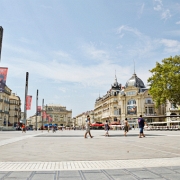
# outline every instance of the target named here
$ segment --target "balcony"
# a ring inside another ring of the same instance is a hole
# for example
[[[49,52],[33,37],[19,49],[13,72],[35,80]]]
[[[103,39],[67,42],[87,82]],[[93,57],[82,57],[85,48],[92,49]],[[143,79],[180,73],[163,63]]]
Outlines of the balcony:
[[[9,111],[4,111],[5,114],[9,114]]]
[[[15,111],[18,111],[20,109],[16,108],[15,107]]]
[[[170,111],[180,111],[180,108],[169,108]]]
[[[4,103],[9,104],[9,101],[5,100],[4,99]]]
[[[149,114],[151,113],[147,114],[144,114],[144,116],[157,116],[157,114],[155,113]]]

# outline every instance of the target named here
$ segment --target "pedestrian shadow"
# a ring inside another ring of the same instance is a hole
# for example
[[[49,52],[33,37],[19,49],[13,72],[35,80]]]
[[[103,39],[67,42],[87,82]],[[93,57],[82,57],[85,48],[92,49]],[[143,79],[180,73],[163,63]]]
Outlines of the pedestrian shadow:
[[[148,134],[146,135],[145,133],[146,137],[152,137],[161,136],[165,136],[167,135],[157,134]],[[111,133],[109,137],[124,137],[124,134],[121,134],[111,135]],[[138,134],[127,134],[126,138],[127,137],[136,137],[140,135]],[[102,135],[100,136],[104,136],[106,135]]]

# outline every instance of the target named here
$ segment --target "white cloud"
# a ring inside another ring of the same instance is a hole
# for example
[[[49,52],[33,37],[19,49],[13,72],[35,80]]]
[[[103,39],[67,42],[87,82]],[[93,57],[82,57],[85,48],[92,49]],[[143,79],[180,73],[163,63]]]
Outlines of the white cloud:
[[[66,93],[67,89],[63,87],[60,87],[57,89],[64,93]]]
[[[163,11],[161,15],[161,18],[166,20],[170,18],[171,18],[172,15],[171,14],[169,9],[167,9]]]
[[[161,19],[166,20],[170,18],[171,18],[172,14],[171,16],[170,10],[163,7],[163,5],[162,0],[156,0],[154,1],[156,5],[154,8],[155,11],[159,11],[161,14]]]
[[[141,6],[140,11],[139,10],[138,14],[139,19],[140,17],[143,13],[145,5],[144,2]]]
[[[172,52],[170,53],[175,52],[179,52],[180,50],[180,42],[176,40],[164,39],[160,40],[159,43],[163,45],[165,47],[165,51],[168,52]]]
[[[130,27],[125,25],[120,26],[117,30],[117,33],[121,35],[122,35],[123,30],[124,31],[128,31],[136,35],[136,36],[140,36],[138,37],[142,36],[142,33],[135,28]],[[124,37],[124,34],[123,35]]]
[[[179,25],[180,23],[180,22],[179,20],[178,22],[175,23]]]
[[[158,11],[162,10],[163,4],[162,5],[162,0],[155,0],[156,3],[157,1],[156,7],[154,7],[154,10]]]

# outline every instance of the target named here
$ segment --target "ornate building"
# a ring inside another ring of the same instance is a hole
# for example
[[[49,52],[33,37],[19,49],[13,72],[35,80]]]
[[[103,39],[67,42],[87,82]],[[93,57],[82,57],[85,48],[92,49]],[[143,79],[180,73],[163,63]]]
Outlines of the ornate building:
[[[102,97],[97,98],[95,103],[94,116],[94,120],[97,122],[103,122],[108,119],[112,121],[115,121],[120,120],[121,109],[120,108],[118,104],[118,97],[121,91],[121,83],[120,85],[117,81],[116,75],[115,77],[115,81],[112,86],[111,84],[111,89]]]
[[[151,96],[148,92],[148,88],[146,88],[142,80],[134,73],[130,79],[126,82],[125,87],[122,87],[117,81],[116,75],[115,77],[115,81],[111,88],[103,97],[98,97],[100,98],[96,99],[95,105],[94,114],[95,121],[98,121],[105,122],[105,120],[109,120],[110,122],[115,121],[119,121],[122,125],[123,123],[125,118],[127,118],[130,125],[138,126],[137,125],[137,120],[140,114],[147,117],[151,116],[164,115],[165,113],[165,106],[161,106],[157,110]],[[153,118],[148,118],[148,121],[151,122]],[[156,121],[160,121],[161,119],[156,117]]]
[[[9,97],[9,120],[10,124],[11,124],[15,127],[18,122],[19,124],[21,117],[21,101],[20,97],[15,95],[15,93],[12,93]]]
[[[51,105],[46,105],[45,110],[47,114],[49,114],[52,119],[52,123],[55,124],[59,125],[60,126],[73,126],[72,117],[72,110],[67,110],[65,106],[57,105],[53,105],[53,104]],[[49,123],[49,122],[44,120],[44,123]]]
[[[10,125],[9,118],[9,97],[11,94],[11,90],[12,89],[8,88],[8,86],[4,85],[3,89],[0,89],[0,126],[6,126]]]
[[[92,110],[90,111],[84,112],[76,116],[74,126],[75,124],[75,128],[76,127],[84,128],[85,127],[85,123],[87,118],[87,114],[88,116],[89,114],[90,118],[92,124],[95,120],[94,119],[94,111]]]

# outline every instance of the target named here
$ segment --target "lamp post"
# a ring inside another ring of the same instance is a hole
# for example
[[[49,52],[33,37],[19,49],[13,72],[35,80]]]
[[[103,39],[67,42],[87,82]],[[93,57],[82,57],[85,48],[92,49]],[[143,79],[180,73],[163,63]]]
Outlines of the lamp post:
[[[43,124],[44,112],[44,98],[42,101],[42,133],[43,131]]]
[[[37,89],[36,102],[36,132],[37,130],[37,121],[38,109],[38,89]]]
[[[28,91],[28,80],[29,74],[30,73],[26,72],[26,76],[25,89],[25,94],[24,107],[24,124],[26,125],[27,112],[26,105],[27,101],[26,103],[26,99]]]

